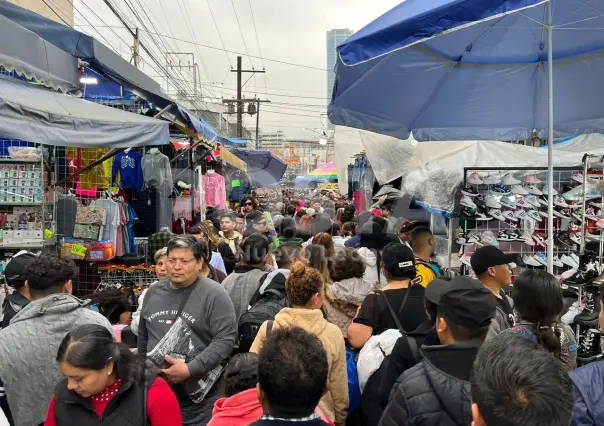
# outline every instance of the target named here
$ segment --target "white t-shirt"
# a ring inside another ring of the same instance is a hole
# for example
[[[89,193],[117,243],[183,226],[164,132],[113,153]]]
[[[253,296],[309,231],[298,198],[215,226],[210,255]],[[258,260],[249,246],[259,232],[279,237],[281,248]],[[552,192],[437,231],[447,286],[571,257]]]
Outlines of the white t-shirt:
[[[120,224],[120,212],[119,205],[113,200],[106,198],[102,198],[94,201],[90,206],[103,208],[107,211],[105,224],[102,236],[103,240],[109,240],[113,242],[114,249],[117,248],[117,237],[118,227]]]

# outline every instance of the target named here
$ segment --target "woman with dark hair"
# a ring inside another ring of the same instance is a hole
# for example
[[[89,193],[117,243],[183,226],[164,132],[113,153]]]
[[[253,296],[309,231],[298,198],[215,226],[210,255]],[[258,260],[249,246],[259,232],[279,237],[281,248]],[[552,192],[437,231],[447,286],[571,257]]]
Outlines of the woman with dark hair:
[[[294,219],[290,217],[284,217],[280,222],[276,229],[279,239],[280,244],[283,244],[293,242],[301,245],[304,241],[296,236],[296,224]]]
[[[124,286],[118,289],[111,289],[98,291],[84,297],[87,307],[98,312],[107,318],[112,325],[129,325],[131,321],[132,311],[132,306],[134,302],[134,292],[132,288]]]
[[[132,352],[122,344],[114,342],[113,337],[106,328],[96,325],[82,325],[68,334],[60,345],[56,359],[65,378],[57,386],[49,408],[45,426],[73,426],[102,424],[125,425],[177,426],[182,426],[182,418],[179,405],[175,395],[167,383],[158,376],[159,370],[145,368],[145,360]]]
[[[566,370],[570,371],[576,368],[577,344],[572,328],[560,321],[559,317],[563,309],[563,298],[562,291],[556,278],[545,271],[535,270],[526,270],[515,280],[512,292],[512,296],[519,321],[518,325],[509,329],[502,331],[501,335],[508,335],[521,336],[533,340],[560,359],[564,365]]]
[[[358,224],[354,222],[345,222],[342,226],[342,236],[347,240],[348,240],[353,237],[356,236]]]
[[[360,236],[360,246],[358,250],[359,255],[363,258],[367,267],[365,273],[364,279],[370,284],[378,285],[378,288],[384,285],[386,280],[382,270],[382,249],[391,241],[386,233],[387,222],[384,218],[378,217],[374,217],[362,226],[359,232]]]
[[[247,196],[246,196],[240,201],[241,211],[242,214],[246,215],[250,213],[255,210],[258,210],[258,201],[253,197],[249,195]]]

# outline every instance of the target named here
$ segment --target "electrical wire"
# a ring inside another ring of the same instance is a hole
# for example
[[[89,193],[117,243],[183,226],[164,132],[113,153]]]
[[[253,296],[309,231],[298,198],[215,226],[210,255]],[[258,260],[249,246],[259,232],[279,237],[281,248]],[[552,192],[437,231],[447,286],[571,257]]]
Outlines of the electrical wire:
[[[233,69],[233,66],[227,51],[225,45],[215,18],[210,4],[210,0],[206,0],[210,14],[217,32],[223,49],[228,62],[231,69]]]
[[[243,34],[242,30],[238,16],[235,6],[234,2],[235,1],[231,0],[231,4],[236,18],[236,20],[239,30],[244,46],[244,47],[253,70],[254,70],[254,65],[251,59],[245,38]]]
[[[256,25],[255,20],[253,9],[251,2],[251,0],[248,0],[252,19],[254,31],[258,47],[258,50],[261,61],[261,64],[263,68],[263,70],[266,70],[264,63],[264,59],[262,57],[261,46],[260,48],[259,38]],[[265,72],[263,77],[265,92],[266,98],[268,98],[266,73]],[[256,83],[253,85],[256,86]]]

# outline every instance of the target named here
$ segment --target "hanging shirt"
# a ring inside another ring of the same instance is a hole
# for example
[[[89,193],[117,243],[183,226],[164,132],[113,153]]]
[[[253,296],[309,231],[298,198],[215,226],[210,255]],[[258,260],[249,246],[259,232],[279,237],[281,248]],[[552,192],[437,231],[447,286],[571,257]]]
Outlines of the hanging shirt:
[[[173,185],[173,180],[169,158],[158,150],[152,149],[142,157],[141,164],[144,182],[147,187],[152,188],[167,188],[171,192]]]
[[[225,180],[220,174],[213,172],[215,173],[207,173],[202,177],[203,183],[203,188],[205,195],[206,207],[218,207],[221,209],[226,209],[226,197]]]
[[[110,187],[112,162],[111,160],[107,160],[78,176],[81,184],[81,188],[85,190],[90,189],[96,186],[104,189]],[[76,156],[79,160],[79,167],[84,168],[101,158],[109,152],[109,149],[99,148],[78,148]],[[71,153],[70,148],[68,148],[68,156]]]
[[[103,208],[107,211],[105,227],[103,229],[103,234],[102,239],[112,241],[114,249],[117,248],[118,244],[117,238],[118,228],[121,224],[120,211],[119,205],[111,199],[105,198],[100,198],[102,199],[95,200],[91,203],[91,207],[99,207]]]
[[[129,151],[128,153],[124,152],[118,154],[114,159],[112,169],[111,179],[112,185],[118,182],[120,187],[126,189],[134,189],[137,191],[141,191],[143,184],[143,174],[141,166],[142,155],[140,153],[133,151]]]

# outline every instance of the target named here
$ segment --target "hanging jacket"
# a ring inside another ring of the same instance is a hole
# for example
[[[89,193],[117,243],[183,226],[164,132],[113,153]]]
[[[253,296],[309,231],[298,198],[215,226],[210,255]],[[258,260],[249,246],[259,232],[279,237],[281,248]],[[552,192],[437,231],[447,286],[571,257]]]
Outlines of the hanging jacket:
[[[37,425],[43,422],[46,416],[47,409],[57,383],[62,380],[63,376],[55,359],[59,346],[66,334],[83,324],[96,324],[104,326],[113,334],[110,322],[100,314],[84,307],[82,301],[69,294],[54,294],[42,299],[33,301],[20,311],[13,319],[10,326],[0,331],[0,377],[4,383],[15,426],[26,426]]]
[[[150,188],[160,188],[169,190],[171,192],[173,185],[173,181],[169,157],[158,151],[151,149],[142,157],[141,164],[143,174],[144,184]]]
[[[604,387],[604,363],[600,361],[588,364],[569,373],[570,377],[573,382],[574,405],[572,421],[570,426],[594,426],[604,424],[604,407],[602,404],[602,390]]]
[[[455,344],[442,346],[422,347],[421,352],[422,361],[416,366],[402,374],[392,391],[389,403],[380,421],[379,426],[469,426],[472,422],[470,380],[472,366],[478,352],[479,346],[466,344]]]
[[[321,310],[317,309],[306,309],[284,308],[274,317],[273,330],[281,328],[298,327],[316,335],[321,341],[327,353],[329,367],[327,388],[328,392],[320,399],[319,406],[323,412],[339,426],[344,424],[346,419],[348,406],[348,386],[345,345],[341,332],[336,326],[327,322],[323,317]],[[267,324],[265,322],[260,328],[249,352],[258,353],[265,341]]]
[[[119,186],[124,189],[133,189],[137,191],[141,190],[143,186],[143,174],[141,166],[142,155],[134,150],[127,153],[123,152],[119,153],[114,159],[112,167],[111,181],[112,185],[116,184],[118,175],[119,173]]]

